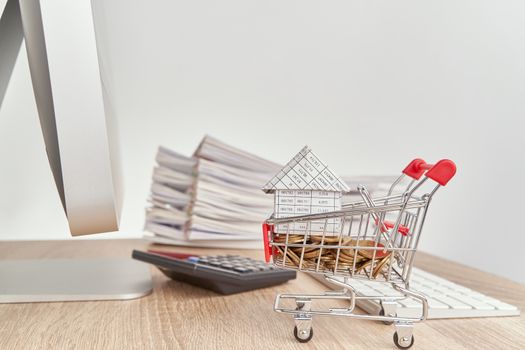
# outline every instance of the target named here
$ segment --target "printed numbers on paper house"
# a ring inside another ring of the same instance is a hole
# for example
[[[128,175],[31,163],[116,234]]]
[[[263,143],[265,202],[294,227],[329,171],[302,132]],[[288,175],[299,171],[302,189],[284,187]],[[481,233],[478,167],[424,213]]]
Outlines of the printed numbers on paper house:
[[[343,194],[350,191],[349,187],[313,153],[306,145],[302,150],[279,171],[263,188],[264,193],[274,193],[274,214],[275,218],[281,218],[329,212],[341,209],[341,198]],[[307,227],[307,223],[295,222],[292,227],[282,224],[275,227],[275,233],[286,233],[289,228],[290,233],[303,233],[308,229],[313,233],[339,234],[340,230],[341,219],[330,219],[310,222],[311,228]]]

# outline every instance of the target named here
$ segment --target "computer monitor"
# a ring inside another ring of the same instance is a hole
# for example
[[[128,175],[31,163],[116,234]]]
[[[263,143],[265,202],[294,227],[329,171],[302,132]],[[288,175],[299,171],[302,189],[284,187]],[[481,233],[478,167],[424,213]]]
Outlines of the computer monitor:
[[[24,40],[29,64],[33,89],[48,160],[69,226],[72,236],[93,234],[118,230],[121,205],[122,191],[115,120],[111,106],[111,101],[104,84],[103,67],[99,61],[95,27],[90,1],[76,2],[45,2],[41,5],[39,1],[0,0],[0,109],[2,104],[18,54]],[[151,291],[151,279],[148,268],[128,258],[123,260],[23,261],[0,261],[0,302],[114,299],[139,297]],[[64,42],[56,39],[65,29],[72,41]],[[30,275],[35,273],[39,275],[38,282]],[[65,19],[64,24],[55,19],[61,16]],[[91,280],[95,275],[98,283]]]

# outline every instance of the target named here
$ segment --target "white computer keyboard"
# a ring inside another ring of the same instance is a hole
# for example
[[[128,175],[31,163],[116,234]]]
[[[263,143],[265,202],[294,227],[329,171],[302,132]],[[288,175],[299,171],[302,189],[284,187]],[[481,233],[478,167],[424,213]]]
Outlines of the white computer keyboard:
[[[427,296],[429,308],[428,319],[449,318],[482,317],[505,316],[515,316],[520,314],[520,310],[514,306],[457,284],[419,269],[413,268],[410,283],[410,289],[417,291]],[[357,295],[367,296],[402,295],[393,289],[390,284],[371,281],[353,279],[348,282],[356,291]],[[397,316],[402,317],[419,317],[421,313],[421,303],[410,297],[397,301]],[[360,300],[356,302],[360,308],[371,314],[378,314],[381,308],[378,302],[366,300]],[[340,287],[327,282],[322,275],[316,275],[317,279],[334,289],[340,289]]]

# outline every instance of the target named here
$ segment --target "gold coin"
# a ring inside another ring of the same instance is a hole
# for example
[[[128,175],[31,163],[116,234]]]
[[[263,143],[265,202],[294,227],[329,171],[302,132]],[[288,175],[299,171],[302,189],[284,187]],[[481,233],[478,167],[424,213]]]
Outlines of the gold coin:
[[[301,255],[302,251],[302,248],[300,247],[288,247],[288,250],[293,251],[295,254],[300,255]]]
[[[315,235],[311,235],[310,238],[311,241],[315,243],[321,242],[322,238],[322,236]]]
[[[303,242],[305,238],[305,236],[303,235],[291,234],[287,236],[286,234],[278,234],[273,237],[273,241],[276,242],[280,243],[284,243],[288,242],[290,244],[301,242]]]
[[[341,273],[351,273],[352,267],[353,266],[338,266],[336,271],[334,272]],[[335,267],[334,268],[335,270]]]
[[[358,265],[356,265],[356,267],[355,272],[358,273],[362,271],[371,264],[372,260],[367,260],[362,262]]]
[[[376,259],[380,259],[384,257],[390,253],[388,252],[383,250],[367,249],[368,248],[375,248],[376,244],[376,242],[371,240],[361,240],[355,245],[359,248],[356,248],[356,249],[360,255],[366,258],[371,259],[372,259],[374,255],[374,251],[376,252],[375,257]],[[377,243],[377,247],[380,248],[384,248],[384,245],[380,243]]]
[[[326,261],[325,263],[324,261],[324,266],[330,269],[333,269],[335,265],[336,264],[332,261]]]
[[[294,253],[292,250],[288,249],[287,252],[287,256],[295,265],[301,269],[308,269],[315,268],[316,264],[313,262],[303,258],[302,264],[300,258],[298,254]]]
[[[341,245],[343,246],[348,245],[352,245],[353,239],[349,237],[334,237],[334,239],[329,240],[329,242],[328,243],[332,245]],[[349,248],[347,249],[351,249],[353,248]],[[326,240],[325,241],[326,243]]]
[[[362,257],[358,257],[356,261],[355,259],[355,264],[356,270],[361,264],[365,263],[368,259]],[[354,264],[354,261],[352,261],[352,264]]]
[[[317,249],[307,252],[304,253],[303,257],[307,259],[319,257],[319,254],[322,252],[318,249]]]
[[[350,273],[352,268],[352,265],[350,264],[341,264],[341,263],[337,265],[337,270],[335,270],[336,268],[335,264],[329,264],[331,265],[325,264],[328,268],[334,272],[346,272]]]
[[[351,264],[353,264],[354,259],[352,258],[354,257],[349,257],[342,254],[340,254],[339,257],[333,256],[335,262],[337,258],[339,261],[340,262]]]
[[[360,256],[354,253],[356,252],[352,249],[350,248],[346,249],[340,249],[339,253],[340,257],[341,255],[346,257],[349,258],[354,259],[354,257],[358,257]]]
[[[390,258],[390,254],[389,254],[386,256],[375,266],[372,274],[373,278],[376,278],[383,268],[387,266],[389,262]]]
[[[274,259],[274,264],[278,266],[282,266],[290,267],[290,266],[294,267],[296,266],[292,263],[289,262],[291,261],[287,259],[285,264],[283,265],[283,261],[282,257],[281,257]]]
[[[323,241],[323,236],[319,235],[314,235],[310,236],[311,241],[315,243],[319,243],[323,242],[324,244],[328,244],[339,243],[340,237],[338,236],[324,236],[324,240]]]
[[[322,261],[332,261],[335,259],[332,256],[328,255],[326,255],[326,253],[320,256],[322,257],[318,258]]]
[[[307,246],[305,246],[304,251],[306,253],[315,252],[313,251],[318,251],[319,249],[315,247]]]
[[[342,245],[355,246],[357,242],[357,240],[350,237],[344,237],[343,242],[342,240]]]
[[[316,269],[317,265],[318,264],[310,260],[303,260],[303,263],[302,268],[309,269]],[[320,264],[320,268],[324,265]]]
[[[282,237],[282,240],[285,242],[287,237],[289,241],[292,240],[304,240],[305,236],[304,234],[280,234],[280,237]]]
[[[340,250],[340,255],[342,255],[352,259],[361,259],[362,257],[361,255],[357,254],[356,250],[349,248],[344,248]]]
[[[282,258],[286,261],[287,260],[292,262],[296,265],[300,264],[299,263],[299,260],[295,254],[291,250],[287,250],[286,255],[286,256]],[[277,246],[276,248],[277,248],[281,255],[285,256],[284,252],[284,249],[281,247]],[[285,264],[286,266],[286,263]]]
[[[289,250],[287,250],[287,255],[292,261],[298,265],[300,261],[300,259],[293,251]]]
[[[337,265],[339,269],[340,268],[350,268],[354,265],[351,263],[345,263],[340,261]],[[335,261],[330,261],[332,262],[325,262],[325,265],[335,267],[336,264]]]

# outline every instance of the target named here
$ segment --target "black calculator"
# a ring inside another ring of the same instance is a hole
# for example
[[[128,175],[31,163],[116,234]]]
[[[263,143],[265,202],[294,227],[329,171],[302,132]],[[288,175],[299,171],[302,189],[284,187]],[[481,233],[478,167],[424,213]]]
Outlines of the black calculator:
[[[231,294],[277,285],[296,278],[296,272],[292,270],[281,269],[262,261],[236,255],[224,255],[202,256],[149,250],[147,252],[135,250],[131,253],[134,259],[155,265],[167,276],[175,280],[182,281],[200,287],[212,290],[221,294]]]

